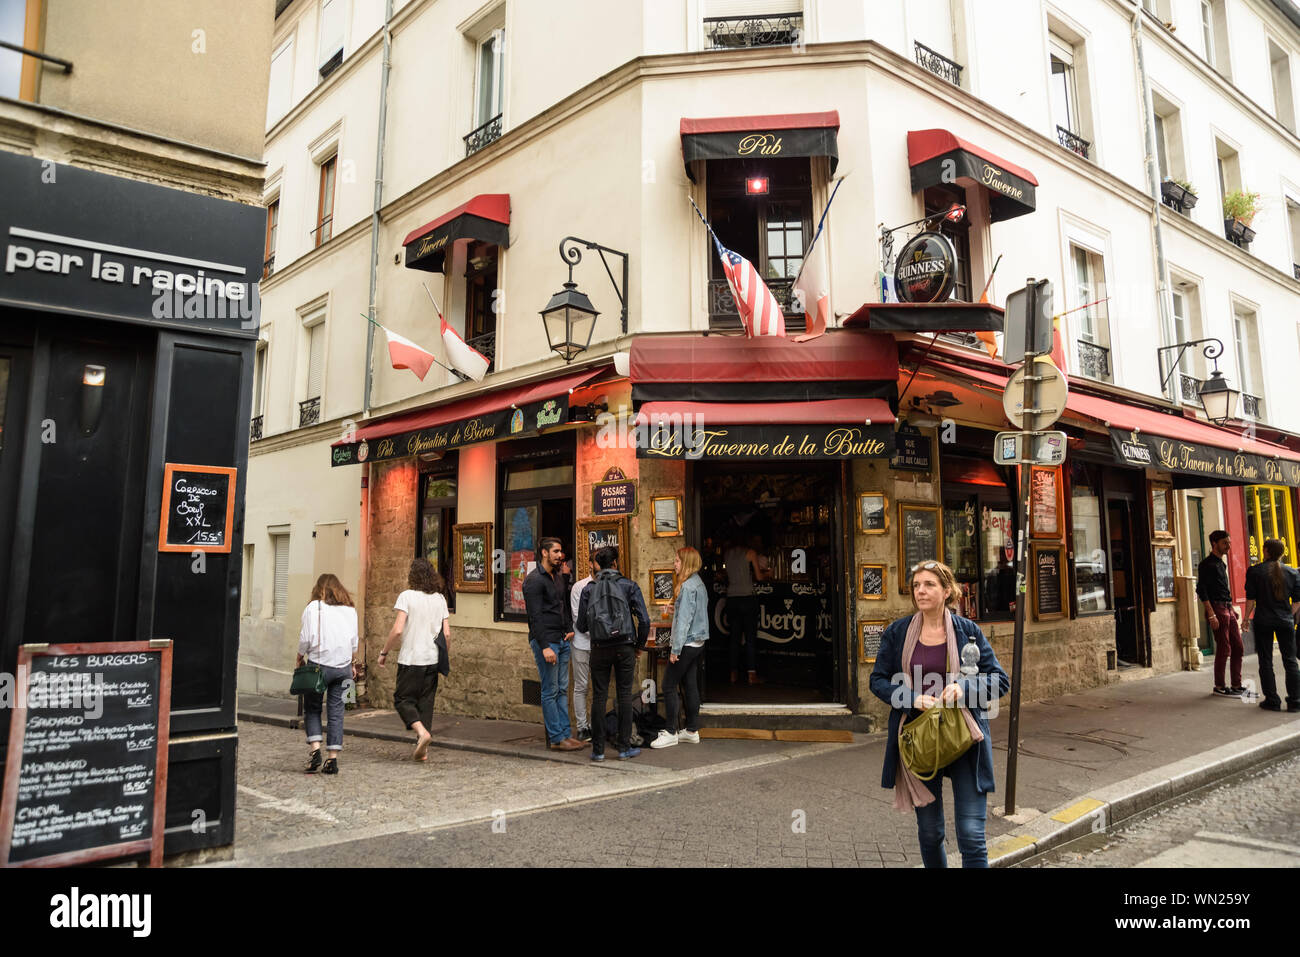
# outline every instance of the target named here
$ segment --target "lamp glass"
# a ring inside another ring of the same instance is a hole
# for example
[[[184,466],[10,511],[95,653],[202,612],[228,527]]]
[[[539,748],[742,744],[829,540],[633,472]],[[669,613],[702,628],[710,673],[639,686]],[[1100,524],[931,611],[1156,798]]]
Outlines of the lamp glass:
[[[1199,392],[1206,415],[1212,421],[1221,424],[1235,417],[1240,393],[1236,390],[1230,388],[1217,370],[1203,384]]]

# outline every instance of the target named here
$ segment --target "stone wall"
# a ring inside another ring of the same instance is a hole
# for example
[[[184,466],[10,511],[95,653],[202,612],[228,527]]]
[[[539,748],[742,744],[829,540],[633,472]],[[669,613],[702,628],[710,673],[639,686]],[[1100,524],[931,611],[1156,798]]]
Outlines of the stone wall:
[[[369,550],[366,574],[366,604],[363,624],[367,666],[365,691],[368,702],[376,707],[391,707],[396,677],[395,654],[386,668],[378,668],[378,655],[394,622],[393,605],[399,593],[405,589],[411,560],[415,556],[416,502],[418,491],[418,476],[415,458],[372,464],[369,487]]]

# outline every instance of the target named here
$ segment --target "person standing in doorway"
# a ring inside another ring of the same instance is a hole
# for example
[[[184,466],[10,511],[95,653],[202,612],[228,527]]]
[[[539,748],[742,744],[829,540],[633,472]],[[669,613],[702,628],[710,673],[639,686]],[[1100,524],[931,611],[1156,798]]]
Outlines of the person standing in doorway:
[[[580,750],[584,744],[571,736],[571,727],[568,715],[568,686],[571,631],[569,611],[561,579],[560,566],[563,560],[563,552],[559,538],[543,537],[538,546],[538,564],[525,578],[523,589],[529,629],[529,641],[533,650],[541,684],[541,704],[548,746],[552,750],[569,751]]]
[[[753,583],[770,579],[770,571],[760,560],[761,537],[754,536],[749,547],[734,541],[723,554],[727,576],[727,604],[730,633],[730,681],[735,684],[739,679],[740,644],[743,638],[749,685],[761,683],[756,668],[758,602]]]
[[[1208,623],[1214,635],[1216,649],[1214,665],[1214,694],[1226,696],[1240,696],[1246,692],[1242,682],[1243,644],[1236,610],[1232,602],[1225,559],[1231,548],[1231,540],[1227,531],[1217,530],[1210,534],[1211,552],[1198,564],[1196,594],[1203,605]],[[1231,660],[1231,685],[1227,681],[1224,671]]]
[[[573,583],[569,595],[571,618],[574,624],[571,652],[573,690],[572,695],[573,710],[578,726],[576,738],[582,742],[590,741],[592,736],[590,713],[588,706],[588,692],[590,676],[590,636],[577,627],[581,595],[594,579],[590,571],[587,576]]]
[[[700,553],[690,546],[677,550],[674,569],[680,585],[674,605],[669,665],[665,671],[663,688],[666,699],[667,725],[651,743],[651,748],[660,749],[676,745],[681,741],[698,744],[700,698],[698,688],[698,668],[709,634],[708,595],[699,574],[702,563]],[[678,732],[679,700],[678,685],[685,687],[686,728]]]
[[[598,550],[592,558],[598,570],[594,581],[582,593],[575,627],[589,634],[591,642],[591,713],[596,720],[591,740],[593,761],[604,761],[605,738],[603,717],[611,668],[615,674],[618,721],[618,756],[622,761],[640,755],[640,749],[631,746],[632,718],[632,699],[636,657],[644,647],[649,635],[649,616],[642,593],[636,583],[622,576],[617,569],[618,549],[610,546]]]
[[[1287,548],[1281,540],[1270,538],[1263,542],[1265,561],[1248,568],[1245,583],[1247,624],[1253,631],[1262,699],[1259,706],[1266,710],[1281,711],[1281,702],[1278,695],[1273,665],[1273,647],[1275,638],[1283,659],[1288,712],[1300,712],[1300,665],[1297,661],[1296,638],[1293,616],[1300,604],[1300,573],[1281,562]]]
[[[448,674],[448,664],[438,645],[440,634],[449,643],[448,607],[443,593],[443,578],[425,558],[412,559],[408,573],[408,588],[400,593],[395,602],[396,618],[379,656],[379,668],[386,667],[391,648],[400,642],[394,702],[394,707],[408,729],[416,731],[417,739],[412,758],[418,761],[426,761],[439,674]]]

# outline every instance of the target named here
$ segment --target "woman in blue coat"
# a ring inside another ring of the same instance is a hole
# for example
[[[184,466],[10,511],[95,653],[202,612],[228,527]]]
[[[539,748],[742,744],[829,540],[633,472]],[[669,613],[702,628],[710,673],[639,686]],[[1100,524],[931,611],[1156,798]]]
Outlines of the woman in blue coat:
[[[1009,689],[1009,680],[978,624],[951,613],[961,591],[950,568],[939,561],[926,561],[912,569],[912,598],[916,613],[893,622],[884,632],[870,682],[871,692],[891,706],[881,787],[895,788],[895,808],[902,810],[915,809],[922,860],[925,867],[947,867],[941,783],[945,776],[952,781],[957,839],[964,867],[988,867],[985,834],[987,794],[995,789],[991,743],[986,710]],[[963,705],[975,744],[962,756],[926,783],[918,779],[899,761],[899,727],[928,707]],[[969,676],[958,673],[962,649],[971,641],[979,651],[978,672]]]

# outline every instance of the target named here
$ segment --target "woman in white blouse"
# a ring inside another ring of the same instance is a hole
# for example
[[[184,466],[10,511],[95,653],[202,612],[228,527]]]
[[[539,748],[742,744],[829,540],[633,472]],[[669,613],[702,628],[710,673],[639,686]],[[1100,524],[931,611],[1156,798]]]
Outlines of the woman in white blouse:
[[[311,594],[311,600],[303,612],[297,659],[299,667],[306,661],[321,666],[327,684],[325,695],[308,692],[302,695],[307,739],[311,750],[307,773],[338,774],[338,753],[342,750],[345,685],[356,677],[355,656],[359,641],[357,613],[351,597],[334,574],[320,575]],[[328,735],[325,748],[330,757],[322,763],[321,749],[322,733],[321,707],[326,702],[328,721]]]
[[[447,604],[442,592],[443,580],[431,563],[422,557],[411,561],[407,589],[400,593],[395,604],[396,616],[394,624],[380,653],[378,665],[384,669],[391,649],[400,639],[394,706],[407,728],[416,731],[417,741],[412,758],[421,761],[427,760],[427,751],[431,738],[430,729],[439,674],[448,674],[448,662],[437,645],[438,635],[443,634],[447,644],[451,639],[446,625],[449,615]]]

